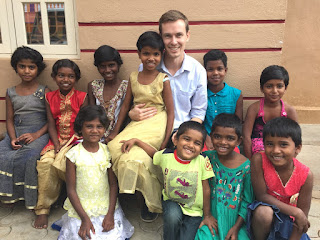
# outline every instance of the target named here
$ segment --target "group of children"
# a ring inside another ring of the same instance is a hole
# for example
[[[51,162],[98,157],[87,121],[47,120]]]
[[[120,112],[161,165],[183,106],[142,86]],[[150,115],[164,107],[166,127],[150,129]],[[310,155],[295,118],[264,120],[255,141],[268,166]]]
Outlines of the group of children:
[[[183,122],[172,139],[174,149],[166,148],[173,128],[174,115],[172,95],[168,76],[157,71],[164,49],[162,39],[157,33],[148,31],[142,34],[137,41],[138,54],[143,66],[143,71],[131,73],[129,81],[119,79],[118,74],[122,61],[118,51],[105,45],[96,50],[94,63],[103,79],[88,83],[88,94],[74,89],[74,85],[81,78],[79,67],[69,59],[58,60],[53,66],[51,75],[60,89],[51,92],[48,88],[37,83],[37,77],[45,67],[41,53],[27,47],[20,47],[13,54],[11,64],[21,79],[21,84],[7,90],[6,102],[7,110],[7,136],[0,143],[0,176],[1,180],[0,189],[1,202],[8,204],[24,199],[27,209],[34,209],[37,216],[34,224],[36,228],[47,228],[50,206],[58,199],[62,182],[66,181],[68,198],[63,207],[69,211],[63,217],[59,239],[84,239],[98,236],[102,239],[129,239],[135,230],[125,217],[117,200],[117,192],[133,194],[137,189],[142,195],[142,209],[141,216],[145,219],[154,219],[156,213],[163,212],[163,239],[309,239],[305,233],[310,225],[307,218],[310,206],[313,178],[310,169],[294,159],[301,150],[301,130],[298,124],[295,110],[281,99],[289,83],[288,72],[282,67],[274,65],[266,68],[261,74],[260,89],[265,97],[249,106],[244,123],[242,137],[243,101],[241,91],[228,85],[224,80],[227,70],[227,58],[224,52],[217,50],[209,51],[204,57],[204,66],[207,72],[208,90],[208,107],[204,125],[194,121]],[[157,115],[142,121],[132,121],[122,130],[130,106],[143,103],[156,108]],[[245,156],[241,155],[238,148],[242,141]]]

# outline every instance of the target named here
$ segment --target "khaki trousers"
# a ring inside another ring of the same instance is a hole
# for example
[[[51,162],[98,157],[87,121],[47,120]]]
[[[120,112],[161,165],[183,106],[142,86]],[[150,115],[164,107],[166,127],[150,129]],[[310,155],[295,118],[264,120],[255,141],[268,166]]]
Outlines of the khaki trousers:
[[[40,215],[44,214],[49,215],[51,205],[56,202],[60,194],[62,184],[65,180],[66,164],[66,159],[65,154],[72,146],[67,143],[56,155],[53,150],[50,150],[43,155],[37,162],[38,180],[38,201],[35,210],[36,215]]]

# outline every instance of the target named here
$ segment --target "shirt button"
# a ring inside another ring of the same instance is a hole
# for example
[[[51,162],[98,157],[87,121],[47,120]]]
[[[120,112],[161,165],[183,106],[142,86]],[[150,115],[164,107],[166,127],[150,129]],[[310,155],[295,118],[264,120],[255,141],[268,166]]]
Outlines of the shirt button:
[[[217,110],[215,110],[215,113],[217,113]]]
[[[213,103],[216,105],[217,103],[218,102]]]
[[[214,94],[214,97],[216,97],[216,94]]]

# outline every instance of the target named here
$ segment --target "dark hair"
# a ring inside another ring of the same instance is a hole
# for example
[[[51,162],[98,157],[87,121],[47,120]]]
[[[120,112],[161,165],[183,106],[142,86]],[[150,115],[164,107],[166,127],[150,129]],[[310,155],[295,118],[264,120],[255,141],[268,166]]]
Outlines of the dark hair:
[[[263,141],[265,141],[266,136],[291,138],[295,144],[296,148],[297,147],[302,144],[301,129],[298,123],[295,121],[289,118],[283,117],[278,117],[271,120],[266,123],[263,129]]]
[[[203,59],[204,63],[204,67],[206,68],[208,61],[212,61],[221,60],[224,65],[225,69],[227,66],[227,57],[225,53],[225,52],[222,51],[217,49],[213,49],[215,50],[211,50],[204,55]]]
[[[183,122],[179,127],[177,131],[176,138],[179,139],[179,137],[187,131],[187,130],[192,129],[198,131],[202,134],[203,138],[202,144],[203,146],[206,138],[206,134],[207,135],[204,125],[203,125],[198,122],[190,120],[190,121]]]
[[[67,68],[71,68],[74,72],[76,77],[77,82],[81,77],[81,73],[79,68],[77,64],[71,60],[67,59],[61,59],[57,61],[56,61],[53,66],[52,69],[51,77],[55,78],[57,76],[58,72],[59,69],[63,67]]]
[[[85,121],[91,121],[98,118],[101,124],[106,128],[107,128],[109,124],[109,120],[107,117],[105,109],[102,106],[98,105],[89,105],[82,108],[81,108],[76,117],[74,124],[74,130],[80,137],[81,135],[81,130]]]
[[[289,83],[289,75],[287,71],[284,67],[276,65],[272,65],[267,67],[262,71],[260,78],[260,88],[262,89],[265,83],[270,80],[275,79],[279,79],[284,81],[285,87],[286,89]]]
[[[187,17],[184,14],[177,10],[169,10],[160,17],[159,22],[159,33],[162,34],[162,24],[169,22],[174,22],[179,20],[183,20],[185,24],[186,28],[186,32],[190,31],[189,30],[189,25]]]
[[[16,72],[17,72],[17,66],[18,62],[24,59],[29,59],[35,64],[36,64],[38,69],[37,76],[39,76],[41,72],[45,69],[46,65],[43,61],[43,57],[42,56],[37,50],[24,46],[20,47],[18,47],[14,52],[11,58],[11,65]]]
[[[119,68],[123,63],[123,62],[120,55],[118,51],[112,47],[107,45],[102,45],[95,51],[94,56],[94,64],[97,68],[102,62],[109,61],[113,61],[117,62]]]
[[[218,115],[217,115],[213,121],[213,122],[210,135],[212,135],[216,127],[233,128],[235,131],[239,139],[242,135],[242,125],[241,121],[238,116],[234,114],[222,113]]]
[[[147,31],[140,35],[140,36],[137,41],[136,45],[138,49],[138,51],[141,51],[142,48],[147,46],[152,48],[157,49],[162,53],[163,53],[164,49],[164,45],[163,41],[161,37],[157,32],[153,31]]]

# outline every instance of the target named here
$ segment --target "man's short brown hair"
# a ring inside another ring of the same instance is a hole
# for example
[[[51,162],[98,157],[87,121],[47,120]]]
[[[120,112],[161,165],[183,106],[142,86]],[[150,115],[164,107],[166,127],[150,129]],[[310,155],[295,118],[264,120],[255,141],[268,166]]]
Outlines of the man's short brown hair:
[[[186,28],[186,32],[190,31],[189,30],[189,25],[187,17],[184,14],[177,10],[170,10],[163,14],[159,20],[159,33],[162,34],[162,24],[169,22],[174,22],[178,20],[183,20],[185,23]]]

